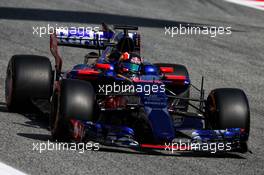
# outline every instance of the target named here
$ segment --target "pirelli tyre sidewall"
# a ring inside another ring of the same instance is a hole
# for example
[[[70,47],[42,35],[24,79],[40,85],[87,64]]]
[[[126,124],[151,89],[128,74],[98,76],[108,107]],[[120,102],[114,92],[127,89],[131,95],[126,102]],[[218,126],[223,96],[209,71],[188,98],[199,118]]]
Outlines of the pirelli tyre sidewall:
[[[213,129],[239,128],[243,128],[247,134],[248,135],[249,135],[250,127],[250,112],[248,100],[246,95],[243,90],[239,89],[231,88],[220,88],[218,89],[212,90],[207,99],[207,103],[206,107],[208,118],[209,123]],[[246,140],[248,139],[247,137]]]
[[[14,55],[10,60],[7,68],[5,84],[5,94],[7,106],[10,111],[19,112],[30,112],[33,106],[32,104],[32,100],[40,98],[41,99],[49,99],[51,95],[52,89],[52,84],[53,80],[52,71],[50,60],[46,57],[33,55]]]
[[[52,99],[52,109],[50,123],[51,121],[51,126],[52,136],[54,140],[61,141],[69,141],[73,138],[71,134],[73,128],[70,121],[72,119],[82,121],[92,121],[95,116],[95,106],[95,93],[92,85],[88,82],[80,80],[70,79],[65,79],[60,82],[60,92],[56,92]]]

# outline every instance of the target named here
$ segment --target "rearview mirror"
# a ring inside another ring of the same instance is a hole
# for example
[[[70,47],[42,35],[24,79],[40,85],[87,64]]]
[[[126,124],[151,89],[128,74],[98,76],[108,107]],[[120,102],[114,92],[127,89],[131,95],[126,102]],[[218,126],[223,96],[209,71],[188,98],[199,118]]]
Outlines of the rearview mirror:
[[[162,73],[173,73],[174,71],[173,67],[161,67],[159,68]]]

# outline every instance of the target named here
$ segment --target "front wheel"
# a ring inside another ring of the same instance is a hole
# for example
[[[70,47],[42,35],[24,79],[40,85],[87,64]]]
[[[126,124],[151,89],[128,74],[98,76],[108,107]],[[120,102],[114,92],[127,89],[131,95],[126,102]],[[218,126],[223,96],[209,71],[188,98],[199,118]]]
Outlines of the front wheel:
[[[239,89],[229,88],[219,88],[219,89],[212,90],[207,99],[206,110],[208,120],[208,124],[210,128],[216,130],[221,129],[236,128],[240,128],[243,133],[242,137],[240,139],[240,152],[246,152],[248,148],[247,147],[247,143],[249,135],[250,127],[250,112],[248,100],[246,95],[243,91]]]
[[[68,141],[76,139],[75,136],[73,122],[79,122],[77,124],[83,124],[80,122],[92,121],[94,117],[95,95],[92,85],[88,82],[83,81],[79,80],[61,80],[61,91],[55,93],[52,99],[52,109],[50,119],[50,125],[52,137],[54,140],[63,141]]]

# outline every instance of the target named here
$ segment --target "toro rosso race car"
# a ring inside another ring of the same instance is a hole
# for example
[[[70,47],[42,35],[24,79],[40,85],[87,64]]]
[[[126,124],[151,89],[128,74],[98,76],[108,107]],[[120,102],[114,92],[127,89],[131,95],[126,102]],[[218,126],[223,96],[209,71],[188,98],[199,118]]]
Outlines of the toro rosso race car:
[[[32,112],[34,101],[40,99],[46,99],[51,106],[50,119],[50,128],[53,139],[58,141],[95,142],[105,145],[157,149],[161,148],[176,149],[174,143],[185,141],[183,150],[193,150],[193,144],[202,144],[223,143],[227,151],[235,151],[244,152],[248,151],[247,142],[249,137],[250,121],[250,112],[247,97],[242,90],[234,88],[220,88],[211,91],[206,99],[204,95],[203,78],[199,89],[191,83],[186,66],[178,64],[156,63],[152,64],[143,59],[140,50],[140,34],[136,31],[138,27],[130,26],[114,25],[113,28],[103,24],[101,29],[97,31],[77,31],[60,29],[50,35],[50,50],[55,59],[55,66],[53,70],[50,60],[44,56],[26,55],[15,55],[11,58],[7,69],[6,80],[6,99],[8,110],[16,112]],[[58,51],[58,46],[69,46],[97,50],[86,55],[82,64],[75,65],[70,71],[62,72],[62,59]],[[190,98],[190,89],[199,92],[199,98]],[[195,146],[195,151],[204,151],[199,147]],[[183,147],[177,145],[178,149]]]

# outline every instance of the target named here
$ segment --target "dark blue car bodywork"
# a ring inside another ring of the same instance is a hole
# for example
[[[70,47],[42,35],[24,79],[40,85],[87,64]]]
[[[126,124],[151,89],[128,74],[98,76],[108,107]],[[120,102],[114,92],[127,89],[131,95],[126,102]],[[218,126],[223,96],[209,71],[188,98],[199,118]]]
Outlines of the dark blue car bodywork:
[[[239,128],[231,128],[224,130],[210,130],[206,128],[205,116],[201,113],[194,115],[197,117],[189,116],[187,115],[195,113],[187,113],[182,117],[178,118],[178,121],[175,121],[172,116],[174,111],[170,111],[168,107],[168,100],[173,95],[168,95],[168,93],[160,91],[154,94],[136,93],[134,95],[140,98],[140,105],[144,110],[151,127],[154,143],[158,144],[171,143],[177,138],[179,133],[183,131],[192,131],[188,138],[192,142],[230,142],[235,145],[235,143],[241,141],[241,139],[248,140],[248,134],[243,133],[243,129]],[[127,81],[125,77],[119,76],[115,69],[117,62],[111,62],[106,58],[113,49],[113,46],[108,46],[106,43],[118,41],[124,36],[124,32],[113,32],[108,30],[104,31],[83,31],[79,33],[74,33],[70,30],[66,32],[62,31],[58,31],[53,35],[51,37],[51,41],[56,39],[59,45],[73,46],[82,47],[90,49],[99,49],[100,54],[96,63],[101,64],[107,64],[111,66],[106,70],[98,71],[95,64],[88,65],[86,64],[79,64],[74,66],[73,69],[63,74],[63,78],[72,79],[84,79],[93,82],[106,80],[116,82],[123,81]],[[85,128],[85,137],[89,140],[98,141],[104,144],[117,145],[115,141],[124,136],[129,136],[133,137],[135,133],[134,129],[128,126],[122,125],[112,125],[106,124],[100,121],[81,121]],[[172,80],[163,80],[160,75],[158,68],[154,65],[146,62],[140,67],[144,70],[145,74],[137,77],[139,81],[131,82],[135,85],[139,84],[143,86],[149,84],[156,84],[157,82],[161,84],[168,84]],[[132,32],[127,34],[133,41],[137,48],[135,49],[140,55],[140,35],[136,32]],[[51,44],[51,51],[56,59],[57,67],[60,67],[61,63],[60,57],[57,53],[57,48]],[[183,83],[186,88],[190,88],[191,84],[189,77],[185,77]],[[131,143],[126,140],[121,145],[131,146]],[[83,71],[87,71],[84,77],[79,73]],[[113,137],[108,137],[111,132]],[[137,146],[144,144],[140,142]]]

